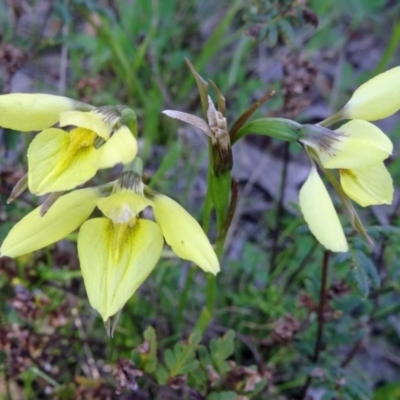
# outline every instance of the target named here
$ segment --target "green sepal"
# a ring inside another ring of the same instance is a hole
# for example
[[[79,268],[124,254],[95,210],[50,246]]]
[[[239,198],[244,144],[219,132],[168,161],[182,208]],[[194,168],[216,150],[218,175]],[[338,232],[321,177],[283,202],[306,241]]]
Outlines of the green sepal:
[[[288,119],[278,118],[260,118],[262,119],[257,119],[250,122],[238,130],[233,139],[232,144],[236,143],[238,141],[242,138],[249,134],[255,134],[259,135],[272,137],[288,141],[298,141],[300,136],[298,131],[301,125],[294,121]]]
[[[138,135],[137,128],[137,117],[135,111],[129,108],[122,108],[124,109],[120,110],[121,114],[121,123],[129,128],[136,139]]]

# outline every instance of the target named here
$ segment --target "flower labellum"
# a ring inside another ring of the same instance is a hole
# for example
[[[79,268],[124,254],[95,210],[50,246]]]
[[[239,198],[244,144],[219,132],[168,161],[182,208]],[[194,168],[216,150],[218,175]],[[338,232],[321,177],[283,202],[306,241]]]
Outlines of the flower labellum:
[[[81,267],[86,289],[91,306],[97,310],[105,322],[119,311],[153,270],[161,254],[163,243],[162,234],[157,224],[152,221],[138,218],[138,213],[151,204],[151,201],[132,191],[125,190],[113,194],[106,198],[100,199],[97,204],[103,213],[105,217],[92,219],[84,223],[80,230],[78,238],[78,250]]]

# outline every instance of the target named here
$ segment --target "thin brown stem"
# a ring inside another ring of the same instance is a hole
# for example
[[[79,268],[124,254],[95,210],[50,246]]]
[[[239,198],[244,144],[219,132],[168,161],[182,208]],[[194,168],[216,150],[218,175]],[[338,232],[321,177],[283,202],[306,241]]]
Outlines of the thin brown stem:
[[[340,365],[342,369],[343,368],[346,367],[352,360],[362,346],[363,337],[354,344],[352,348],[347,355]]]
[[[323,257],[323,261],[321,279],[320,298],[318,310],[318,321],[317,336],[315,344],[314,353],[312,360],[314,364],[318,362],[321,351],[322,345],[322,340],[324,324],[325,323],[324,314],[327,296],[327,284],[328,272],[329,260],[330,252],[325,250]],[[312,377],[308,376],[301,389],[299,399],[305,400],[307,391],[312,381]]]
[[[313,362],[316,363],[318,362],[319,356],[321,350],[323,329],[325,320],[324,317],[324,313],[326,301],[327,279],[328,275],[329,255],[330,255],[329,251],[325,251],[323,258],[323,264],[321,280],[320,297],[319,307],[318,312],[318,325],[317,338],[314,351]]]

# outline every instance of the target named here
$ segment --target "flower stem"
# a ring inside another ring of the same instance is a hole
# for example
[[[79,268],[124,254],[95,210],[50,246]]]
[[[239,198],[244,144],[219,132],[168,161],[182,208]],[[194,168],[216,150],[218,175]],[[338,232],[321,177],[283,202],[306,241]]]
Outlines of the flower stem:
[[[343,111],[341,109],[340,111],[332,115],[319,123],[318,124],[318,125],[323,127],[327,127],[331,125],[344,119]]]

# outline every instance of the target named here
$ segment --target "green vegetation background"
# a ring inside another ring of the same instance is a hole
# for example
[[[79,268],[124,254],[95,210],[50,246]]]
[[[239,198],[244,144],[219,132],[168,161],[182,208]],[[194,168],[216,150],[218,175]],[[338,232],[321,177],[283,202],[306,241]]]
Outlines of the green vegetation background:
[[[75,249],[75,236],[52,247],[16,260],[0,259],[0,397],[6,399],[219,399],[224,400],[265,399],[364,399],[387,400],[400,398],[400,372],[399,197],[396,193],[394,205],[360,211],[375,245],[372,249],[358,237],[351,238],[355,251],[349,255],[329,255],[315,242],[299,213],[296,194],[309,168],[298,147],[265,138],[248,138],[236,148],[233,175],[239,179],[239,204],[217,280],[216,308],[211,322],[204,332],[191,333],[205,301],[205,275],[166,251],[154,272],[123,310],[113,339],[107,337],[100,317],[88,306]],[[187,57],[202,76],[215,82],[227,100],[228,121],[234,121],[246,108],[274,88],[278,94],[259,109],[258,116],[280,116],[314,124],[344,105],[354,89],[366,79],[399,63],[400,26],[398,2],[381,0],[270,0],[204,0],[144,0],[108,1],[74,0],[38,1],[11,0],[0,3],[0,80],[2,92],[42,92],[66,95],[95,105],[126,104],[138,112],[141,152],[149,185],[177,200],[200,220],[206,185],[207,141],[199,131],[161,116],[162,109],[174,109],[202,116],[196,85],[184,61]],[[28,193],[10,205],[5,204],[12,187],[26,171],[26,147],[32,136],[6,131],[1,133],[0,176],[0,235],[3,239],[11,227],[39,201]],[[396,150],[388,165],[397,188],[400,180],[399,149],[400,118],[395,116],[380,126],[393,140]],[[321,303],[321,281],[324,262],[328,267],[326,296]],[[121,170],[102,171],[93,183],[115,178]]]

